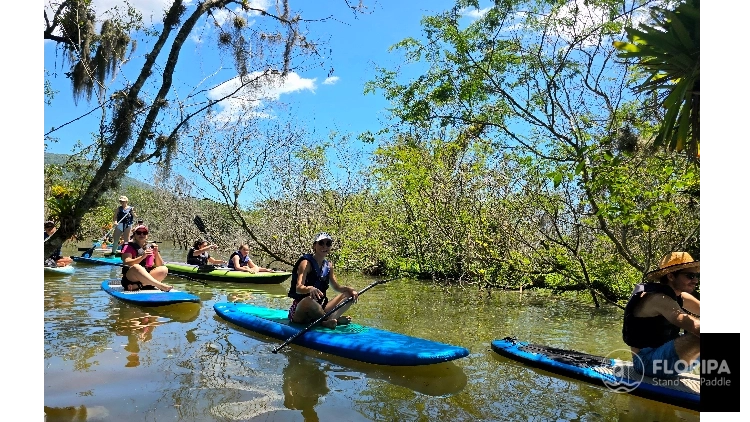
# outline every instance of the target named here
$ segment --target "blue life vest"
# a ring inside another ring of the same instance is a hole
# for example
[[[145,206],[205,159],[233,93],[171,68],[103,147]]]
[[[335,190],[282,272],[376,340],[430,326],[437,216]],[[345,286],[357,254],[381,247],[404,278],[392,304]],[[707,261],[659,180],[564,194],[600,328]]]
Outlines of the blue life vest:
[[[243,258],[239,251],[234,251],[230,256],[228,260],[227,266],[232,269],[235,269],[232,258],[233,259],[234,256],[239,256],[239,265],[240,267],[245,266],[249,263],[250,259],[249,253]]]
[[[634,291],[625,308],[622,333],[624,342],[629,346],[638,348],[657,347],[673,339],[679,337],[681,329],[668,321],[664,316],[660,315],[652,317],[635,317],[633,312],[642,299],[641,295],[643,292],[650,293],[661,293],[671,298],[681,307],[683,306],[683,300],[681,296],[677,296],[674,291],[668,284],[650,282],[636,285]]]
[[[329,286],[330,278],[330,264],[328,260],[324,260],[323,263],[322,268],[320,267],[312,254],[303,254],[298,260],[293,267],[291,285],[287,296],[297,300],[299,300],[310,295],[308,294],[300,294],[296,292],[296,286],[298,274],[298,267],[303,260],[307,260],[312,266],[313,272],[306,275],[304,283],[305,286],[312,286],[322,291],[325,298],[326,296],[326,292]]]

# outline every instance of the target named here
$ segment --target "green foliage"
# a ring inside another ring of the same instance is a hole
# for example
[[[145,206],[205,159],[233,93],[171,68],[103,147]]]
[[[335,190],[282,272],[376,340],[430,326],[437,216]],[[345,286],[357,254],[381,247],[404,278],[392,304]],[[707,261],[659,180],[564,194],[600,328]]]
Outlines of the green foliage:
[[[635,88],[639,92],[655,93],[658,97],[658,102],[665,111],[658,134],[654,142],[655,146],[665,146],[671,150],[680,151],[687,150],[689,158],[694,161],[699,157],[699,95],[700,73],[700,0],[684,0],[673,11],[659,6],[651,8],[652,22],[648,24],[642,23],[636,28],[626,28],[629,42],[616,41],[612,44],[620,51],[619,57],[634,60],[635,64],[646,70],[650,75]]]
[[[46,105],[50,106],[55,96],[55,95],[60,92],[53,89],[51,83],[47,78],[49,75],[49,71],[45,69],[44,92],[44,96],[45,100],[44,101]]]
[[[401,81],[397,72],[383,68],[366,87],[367,94],[380,90],[392,104],[393,124],[375,158],[381,195],[402,215],[385,228],[399,247],[390,262],[425,273],[472,278],[496,285],[552,285],[559,289],[578,288],[603,291],[607,296],[620,297],[664,251],[683,245],[697,229],[699,218],[697,195],[700,176],[671,154],[649,154],[640,142],[654,131],[652,118],[643,112],[646,98],[628,95],[622,88],[630,78],[625,65],[610,60],[616,52],[611,44],[621,36],[630,12],[623,15],[618,3],[604,0],[581,3],[536,1],[497,2],[481,18],[469,23],[462,16],[466,7],[477,7],[476,2],[458,1],[452,10],[422,19],[423,39],[411,37],[393,46],[411,61],[417,61],[428,70],[410,81]],[[455,242],[435,241],[451,237],[448,233],[456,233]],[[596,21],[589,17],[604,15],[611,20]],[[455,198],[441,198],[442,192],[450,192]],[[461,163],[469,155],[477,160]],[[398,133],[410,133],[402,139]]]
[[[98,34],[95,29],[97,17],[90,0],[65,0],[60,3],[59,14],[51,24],[57,25],[62,35],[62,46],[66,53],[66,57],[70,65],[70,71],[65,74],[71,80],[75,102],[84,95],[88,101],[95,90],[102,97],[104,93],[106,79],[114,74],[119,66],[125,61],[128,46],[135,50],[135,41],[131,43],[130,32],[142,29],[142,18],[135,8],[126,3],[127,10],[121,12],[116,5],[102,14],[107,16],[102,23]],[[45,32],[45,37],[52,34],[49,28]]]

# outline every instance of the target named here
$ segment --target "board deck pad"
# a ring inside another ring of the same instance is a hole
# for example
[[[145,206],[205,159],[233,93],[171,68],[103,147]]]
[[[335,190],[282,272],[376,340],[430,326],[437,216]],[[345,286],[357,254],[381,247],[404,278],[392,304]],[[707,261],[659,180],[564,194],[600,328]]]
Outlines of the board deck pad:
[[[492,341],[491,346],[496,353],[506,357],[535,367],[595,384],[603,385],[613,391],[631,394],[699,411],[700,399],[700,376],[692,373],[683,373],[674,378],[662,379],[645,376],[635,371],[633,362],[587,354],[580,352],[521,342],[511,336],[504,339]]]
[[[157,306],[177,303],[192,302],[200,303],[200,298],[189,293],[173,289],[169,292],[165,292],[160,290],[148,290],[126,291],[121,284],[121,279],[109,279],[102,282],[101,287],[104,291],[120,300],[131,303],[148,306]]]
[[[451,361],[468,355],[469,351],[465,348],[369,327],[353,323],[330,329],[318,325],[298,337],[291,343],[308,348],[367,363],[395,366],[418,366]],[[287,317],[287,310],[271,309],[243,303],[222,302],[214,304],[214,309],[220,317],[236,325],[254,332],[281,340],[286,340],[304,329],[307,325],[291,323]]]

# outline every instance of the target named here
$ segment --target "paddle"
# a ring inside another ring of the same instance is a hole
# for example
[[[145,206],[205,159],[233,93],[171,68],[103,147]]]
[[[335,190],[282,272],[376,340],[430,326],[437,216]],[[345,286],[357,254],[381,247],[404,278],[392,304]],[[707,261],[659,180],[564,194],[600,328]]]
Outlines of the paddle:
[[[200,232],[206,236],[207,240],[213,244],[215,244],[215,243],[212,238],[211,238],[207,232],[206,227],[199,215],[195,215],[194,219],[193,221]]]
[[[324,315],[316,320],[305,328],[295,334],[284,342],[284,343],[272,350],[274,354],[300,336],[308,331],[316,325],[327,318],[336,311],[345,305],[349,302],[353,300],[353,297],[349,297],[340,303]],[[400,276],[388,279],[382,280],[377,280],[363,289],[358,293],[358,297],[364,293],[371,288],[379,284],[384,284],[393,280],[401,278]]]
[[[175,276],[178,277],[197,282],[205,286],[208,286],[208,284],[201,280],[196,279],[191,277],[180,274],[172,273],[168,273],[167,275]],[[121,263],[114,263],[114,262],[110,264],[113,265],[122,267],[126,267],[127,266]]]
[[[128,211],[104,236],[92,245],[93,246],[85,250],[85,252],[80,256],[89,258],[93,253],[94,249],[99,245],[101,245],[101,242],[108,238],[111,233],[113,232],[117,225],[118,225],[133,211],[135,207],[131,206]],[[81,250],[79,247],[79,251]]]

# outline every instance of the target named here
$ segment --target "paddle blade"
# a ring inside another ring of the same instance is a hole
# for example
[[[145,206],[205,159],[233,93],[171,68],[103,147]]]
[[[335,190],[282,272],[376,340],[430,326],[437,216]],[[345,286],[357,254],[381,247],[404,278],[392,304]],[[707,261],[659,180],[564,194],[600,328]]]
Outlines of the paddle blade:
[[[198,215],[195,215],[194,220],[193,220],[199,231],[205,234],[206,233],[206,229],[205,225],[202,220]]]

